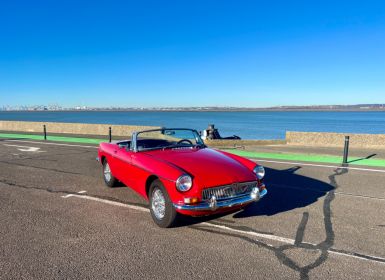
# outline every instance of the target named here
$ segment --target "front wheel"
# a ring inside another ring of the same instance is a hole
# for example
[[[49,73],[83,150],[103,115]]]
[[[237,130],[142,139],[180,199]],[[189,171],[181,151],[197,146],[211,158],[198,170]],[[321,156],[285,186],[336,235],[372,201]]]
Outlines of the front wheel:
[[[105,183],[108,187],[112,188],[118,185],[118,181],[112,174],[111,169],[107,160],[104,160],[103,165],[103,176]]]
[[[149,193],[150,205],[150,210],[152,218],[156,224],[160,227],[165,228],[171,227],[175,222],[177,218],[177,213],[173,205],[165,188],[160,180],[156,180],[151,184]]]

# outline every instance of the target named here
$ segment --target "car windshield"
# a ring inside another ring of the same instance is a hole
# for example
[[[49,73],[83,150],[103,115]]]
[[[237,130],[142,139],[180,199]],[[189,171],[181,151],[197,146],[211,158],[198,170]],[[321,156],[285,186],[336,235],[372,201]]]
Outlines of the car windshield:
[[[140,132],[137,135],[136,142],[136,146],[138,151],[158,149],[176,148],[187,147],[203,147],[204,145],[203,141],[195,130],[185,129],[159,129],[161,130],[156,130]]]

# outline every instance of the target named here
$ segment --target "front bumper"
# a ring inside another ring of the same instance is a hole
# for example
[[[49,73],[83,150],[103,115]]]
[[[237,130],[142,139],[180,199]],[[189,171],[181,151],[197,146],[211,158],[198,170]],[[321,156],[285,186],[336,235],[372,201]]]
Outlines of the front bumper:
[[[179,210],[196,211],[214,211],[227,208],[240,207],[248,204],[252,202],[258,201],[265,196],[267,192],[266,188],[263,188],[261,192],[256,186],[250,194],[239,197],[223,200],[217,201],[216,197],[212,196],[210,200],[202,202],[198,204],[191,205],[185,204],[174,204],[174,207]]]

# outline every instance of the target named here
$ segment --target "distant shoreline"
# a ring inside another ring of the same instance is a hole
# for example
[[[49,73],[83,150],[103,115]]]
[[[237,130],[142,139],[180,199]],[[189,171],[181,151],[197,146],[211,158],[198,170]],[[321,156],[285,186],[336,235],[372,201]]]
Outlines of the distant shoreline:
[[[201,110],[193,109],[145,109],[113,109],[109,110],[105,109],[96,110],[98,109],[82,110],[0,110],[0,113],[5,113],[10,112],[14,113],[19,112],[26,113],[30,113],[53,112],[51,113],[60,112],[114,112],[198,112],[196,113],[205,112],[385,112],[385,108],[367,109],[327,109],[323,108],[317,109],[280,109],[275,109],[210,109],[206,110],[202,109]]]
[[[292,112],[354,112],[385,111],[385,104],[379,103],[374,103],[372,104],[332,105],[298,105],[284,106],[262,107],[248,107],[226,106],[186,106],[174,107],[170,106],[156,107],[116,107],[112,106],[108,107],[94,107],[84,106],[66,107],[58,105],[53,106],[49,105],[23,106],[10,106],[6,105],[0,106],[0,112],[46,112],[50,111],[57,112]]]

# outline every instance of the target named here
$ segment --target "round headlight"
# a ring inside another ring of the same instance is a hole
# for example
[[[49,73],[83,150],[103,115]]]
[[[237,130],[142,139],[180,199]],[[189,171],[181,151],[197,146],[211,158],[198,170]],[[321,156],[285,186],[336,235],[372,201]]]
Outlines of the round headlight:
[[[188,174],[187,176],[186,174],[179,177],[176,182],[176,186],[179,191],[185,192],[191,189],[192,185],[192,179]]]
[[[263,179],[265,175],[265,170],[263,166],[259,165],[257,165],[253,170],[253,171],[256,175],[259,180]]]

